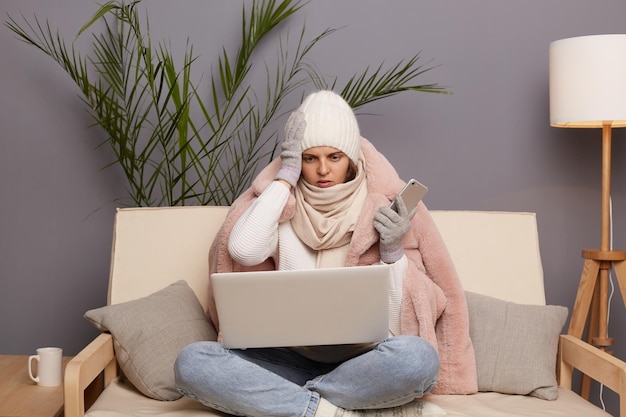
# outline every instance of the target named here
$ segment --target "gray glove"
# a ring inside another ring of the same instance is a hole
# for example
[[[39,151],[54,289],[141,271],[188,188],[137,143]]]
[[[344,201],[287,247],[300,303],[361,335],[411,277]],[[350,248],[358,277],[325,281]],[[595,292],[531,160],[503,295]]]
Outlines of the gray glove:
[[[291,114],[285,126],[285,137],[281,146],[282,150],[281,155],[281,166],[276,176],[276,179],[281,179],[286,181],[294,187],[300,177],[302,164],[302,142],[306,126],[306,122],[302,111],[297,110]]]
[[[374,228],[378,231],[380,238],[380,254],[381,260],[385,263],[393,263],[398,261],[404,254],[402,243],[403,238],[410,228],[410,223],[412,219],[417,211],[417,207],[410,213],[407,212],[406,206],[402,198],[396,196],[395,205],[398,210],[397,212],[387,206],[381,207],[374,217]]]

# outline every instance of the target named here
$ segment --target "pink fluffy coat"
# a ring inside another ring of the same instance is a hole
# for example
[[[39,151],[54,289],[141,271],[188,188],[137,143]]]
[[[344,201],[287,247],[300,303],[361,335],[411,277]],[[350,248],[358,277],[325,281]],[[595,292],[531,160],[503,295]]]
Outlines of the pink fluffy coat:
[[[438,382],[433,393],[444,394],[468,394],[477,392],[477,378],[474,351],[469,335],[468,313],[466,299],[455,269],[441,236],[425,205],[420,203],[417,214],[412,222],[412,227],[403,240],[406,255],[409,259],[409,267],[404,281],[401,314],[401,329],[403,334],[417,335],[429,341],[438,351],[441,364]],[[362,138],[362,149],[365,157],[368,195],[351,241],[347,257],[347,266],[377,264],[379,260],[378,234],[373,226],[373,218],[379,207],[389,204],[404,184],[391,164],[370,142]],[[210,250],[210,271],[239,271],[248,269],[234,262],[227,252],[227,238],[235,222],[251,203],[273,180],[280,166],[280,158],[271,163],[257,176],[252,185],[232,205],[229,213]],[[292,194],[281,216],[281,222],[292,218],[295,202]],[[210,289],[210,303],[207,313],[219,331],[219,323]],[[273,263],[269,260],[253,269],[274,269]]]

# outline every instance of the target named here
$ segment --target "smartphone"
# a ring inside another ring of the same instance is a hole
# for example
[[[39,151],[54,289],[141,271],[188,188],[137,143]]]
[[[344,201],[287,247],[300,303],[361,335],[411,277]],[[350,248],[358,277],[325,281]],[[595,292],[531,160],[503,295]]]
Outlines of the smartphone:
[[[404,187],[399,194],[402,198],[409,213],[415,208],[425,195],[429,189],[427,187],[416,180],[411,178]],[[389,205],[393,210],[397,211],[395,200]]]

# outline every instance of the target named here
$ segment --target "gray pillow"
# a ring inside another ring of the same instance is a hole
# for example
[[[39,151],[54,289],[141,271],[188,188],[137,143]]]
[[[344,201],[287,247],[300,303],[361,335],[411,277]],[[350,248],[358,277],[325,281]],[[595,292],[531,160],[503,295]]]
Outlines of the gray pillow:
[[[509,394],[529,395],[548,400],[556,400],[558,392],[556,377],[556,363],[559,337],[568,315],[568,308],[560,306],[527,305],[517,304],[478,294],[466,292],[469,312],[470,334],[476,357],[479,391],[491,391]]]
[[[189,344],[198,341],[216,340],[216,332],[206,318],[202,307],[195,294],[185,281],[181,280],[146,297],[124,303],[104,307],[87,311],[84,316],[101,331],[111,331],[118,363],[128,380],[143,394],[156,400],[176,400],[182,395],[176,390],[173,366],[180,349]]]

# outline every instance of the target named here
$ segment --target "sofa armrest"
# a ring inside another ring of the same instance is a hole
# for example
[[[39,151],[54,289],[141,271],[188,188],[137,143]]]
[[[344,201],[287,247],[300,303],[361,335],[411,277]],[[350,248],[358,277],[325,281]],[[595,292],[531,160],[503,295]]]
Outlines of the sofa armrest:
[[[99,394],[118,374],[116,360],[114,352],[112,335],[103,332],[82,350],[68,363],[65,371],[64,384],[65,408],[64,415],[67,417],[83,417],[85,412],[85,396],[87,388],[101,375],[103,375],[104,380],[95,393],[96,399]]]
[[[559,356],[559,361],[560,377],[559,386],[566,388],[571,389],[573,369],[577,369],[586,375],[609,388],[615,392],[620,396],[620,417],[626,417],[626,363],[619,359],[571,335],[560,335]]]

